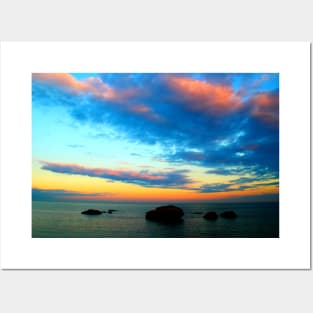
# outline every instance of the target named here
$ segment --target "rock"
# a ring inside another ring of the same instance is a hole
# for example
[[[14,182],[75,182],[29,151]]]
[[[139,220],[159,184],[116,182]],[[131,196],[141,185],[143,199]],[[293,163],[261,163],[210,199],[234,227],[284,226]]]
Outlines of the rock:
[[[202,217],[205,219],[210,220],[214,220],[218,219],[218,216],[216,212],[212,211],[208,212]]]
[[[148,220],[160,222],[178,222],[182,221],[182,217],[184,214],[183,210],[175,206],[171,205],[166,205],[168,206],[162,206],[150,211],[146,212],[146,219]]]
[[[88,210],[81,212],[81,214],[90,215],[99,215],[103,213],[104,212],[94,209],[88,209]]]
[[[222,217],[226,219],[232,219],[237,218],[237,214],[233,211],[226,211],[224,212],[223,212],[219,215]]]
[[[202,214],[204,212],[192,212],[192,214]]]
[[[114,209],[110,209],[109,208],[108,213],[111,214],[116,211],[118,211]]]

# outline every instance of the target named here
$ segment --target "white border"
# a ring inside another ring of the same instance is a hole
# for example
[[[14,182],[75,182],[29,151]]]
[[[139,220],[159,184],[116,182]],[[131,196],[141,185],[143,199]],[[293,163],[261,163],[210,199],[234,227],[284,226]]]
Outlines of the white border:
[[[75,43],[39,42],[3,42],[1,48],[1,267],[7,269],[187,269],[310,269],[310,43],[285,43],[185,42],[102,42]],[[280,238],[260,239],[233,238],[203,239],[119,239],[115,238],[97,239],[31,239],[31,76],[31,72],[280,72]]]

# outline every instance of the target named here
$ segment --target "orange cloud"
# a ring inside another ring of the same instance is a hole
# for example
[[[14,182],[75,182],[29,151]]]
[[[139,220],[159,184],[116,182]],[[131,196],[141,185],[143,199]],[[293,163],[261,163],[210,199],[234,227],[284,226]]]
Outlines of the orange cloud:
[[[262,92],[252,97],[250,102],[252,103],[253,107],[252,115],[265,123],[270,125],[273,126],[278,126],[279,116],[279,96],[280,95],[269,92]]]
[[[178,95],[188,101],[188,108],[197,111],[201,111],[220,114],[234,111],[238,109],[242,106],[241,98],[237,95],[231,87],[227,85],[218,84],[214,84],[207,82],[196,80],[191,78],[184,77],[171,76],[167,78],[169,86],[180,94]]]
[[[278,95],[269,93],[267,92],[262,92],[264,93],[260,93],[253,97],[252,100],[254,104],[260,107],[272,107],[278,104],[279,100],[279,99]]]
[[[75,89],[83,89],[86,87],[85,84],[78,81],[73,77],[69,74],[65,73],[33,73],[32,75],[32,79],[41,81],[46,82],[60,86],[69,87]]]
[[[151,111],[150,107],[149,107],[145,105],[134,105],[130,107],[130,111],[140,114],[149,112]]]
[[[33,73],[32,76],[33,80],[36,80],[47,84],[56,86],[64,89],[74,94],[85,93],[83,94],[88,94],[100,100],[108,100],[115,101],[124,99],[128,99],[135,96],[139,92],[135,89],[131,88],[117,91],[97,77],[90,77],[84,80],[80,81],[74,78],[71,74],[65,73]]]
[[[154,112],[153,112],[149,106],[141,104],[138,104],[134,105],[129,105],[127,108],[128,111],[142,116],[147,119],[156,122],[162,122],[165,120],[161,116]]]

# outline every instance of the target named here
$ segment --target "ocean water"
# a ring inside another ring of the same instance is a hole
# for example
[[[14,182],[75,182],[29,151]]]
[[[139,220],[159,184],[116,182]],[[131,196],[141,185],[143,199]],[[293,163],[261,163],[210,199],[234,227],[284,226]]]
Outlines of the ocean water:
[[[166,203],[139,203],[111,202],[64,202],[32,201],[32,238],[151,238],[208,238],[212,237],[219,238],[231,237],[254,238],[279,237],[279,207],[277,203],[173,203],[184,210],[183,223],[171,225],[145,220],[145,212]],[[234,210],[238,216],[235,220],[227,220],[220,217],[215,221],[206,220],[201,216],[208,211],[216,211],[218,214],[226,210]],[[80,213],[87,209],[95,209],[106,210],[111,209],[118,210],[111,214],[107,213],[95,216],[87,216]]]
[[[201,238],[218,237],[222,238],[231,237],[254,238],[279,237],[279,203],[173,203],[184,210],[183,222],[178,224],[164,224],[145,220],[145,212],[166,203],[102,202],[64,202],[32,201],[32,238],[39,238],[151,238]],[[220,217],[215,221],[204,220],[202,216],[208,211],[216,211],[218,214],[226,210],[234,210],[238,216],[235,220],[227,220]],[[96,216],[81,215],[81,211],[92,208],[104,210],[113,209],[117,211],[110,214],[106,213]]]

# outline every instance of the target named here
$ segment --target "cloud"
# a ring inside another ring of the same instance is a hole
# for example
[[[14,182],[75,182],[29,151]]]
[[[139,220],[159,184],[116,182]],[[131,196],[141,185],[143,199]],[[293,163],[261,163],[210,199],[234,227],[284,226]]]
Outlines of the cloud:
[[[265,74],[261,74],[261,76],[253,81],[252,84],[253,87],[256,88],[261,86],[264,82],[268,81],[271,77],[271,75],[267,73],[263,73]]]
[[[231,184],[205,184],[201,186],[199,190],[200,193],[204,193],[219,192],[223,192],[227,190],[230,185]]]
[[[136,92],[135,90],[131,89],[120,90],[119,92],[107,84],[103,83],[101,79],[97,77],[90,77],[84,80],[80,81],[74,78],[71,74],[63,73],[33,73],[32,76],[33,81],[38,82],[56,87],[69,92],[74,95],[78,95],[83,94],[94,97],[99,100],[108,100],[115,101],[123,99],[134,95]]]
[[[190,151],[186,150],[188,151],[182,151],[178,152],[175,154],[175,158],[178,160],[185,160],[199,162],[199,161],[203,161],[207,158],[205,154],[201,152]]]
[[[279,117],[279,99],[278,90],[271,92],[261,92],[256,94],[249,99],[249,104],[253,106],[252,115],[254,117],[271,126],[278,127]]]
[[[185,100],[188,108],[195,111],[199,111],[203,113],[223,114],[234,111],[242,107],[241,99],[234,91],[230,85],[222,84],[215,84],[187,77],[171,76],[167,78],[169,86],[177,92],[177,96]]]
[[[209,193],[222,192],[237,191],[241,191],[253,188],[256,188],[253,186],[234,186],[234,185],[230,183],[228,184],[206,184],[201,186],[199,190],[200,193]]]
[[[278,182],[265,182],[263,183],[253,178],[249,178],[245,179],[232,180],[228,183],[218,184],[205,184],[200,187],[199,190],[200,193],[224,192],[235,191],[240,191],[257,188],[271,186],[278,186]],[[238,185],[241,183],[250,183],[248,182],[252,183],[249,185]]]
[[[211,174],[220,175],[224,176],[237,175],[248,174],[250,170],[249,168],[241,167],[227,167],[223,168],[215,167],[217,168],[212,168],[207,171],[206,173]]]
[[[85,145],[77,144],[68,144],[67,146],[71,148],[83,148],[84,146]]]
[[[279,150],[278,111],[279,101],[278,74],[244,74],[146,74],[142,73],[130,74],[108,74],[95,75],[87,79],[80,81],[69,74],[33,74],[33,106],[63,106],[74,121],[88,126],[97,130],[97,136],[107,138],[108,129],[128,143],[131,150],[133,144],[158,145],[162,152],[149,157],[171,163],[193,164],[210,169],[214,167],[226,169],[244,167],[264,169],[278,176],[279,164]],[[243,88],[245,92],[238,92]]]
[[[146,92],[139,86],[112,86],[102,81],[101,78],[92,76],[82,81],[75,79],[71,74],[63,73],[32,73],[33,100],[43,98],[47,105],[59,105],[67,107],[71,116],[76,120],[83,123],[90,122],[102,123],[107,120],[115,121],[116,117],[125,118],[131,121],[140,118],[149,122],[161,123],[164,119],[148,105],[137,103]]]
[[[48,85],[52,85],[57,86],[61,88],[67,89],[71,91],[76,93],[77,92],[83,91],[87,92],[90,91],[90,87],[86,82],[82,82],[78,81],[71,75],[67,73],[33,73],[32,76],[33,81],[39,81]]]
[[[138,157],[141,157],[143,155],[136,153],[130,153],[130,155]]]
[[[78,199],[76,200],[81,200],[85,198],[95,197],[95,198],[99,197],[103,197],[108,196],[113,194],[109,193],[84,193],[73,191],[57,189],[50,190],[46,189],[33,188],[32,191],[32,200],[35,201],[52,201],[73,200]]]
[[[237,179],[232,180],[229,182],[236,184],[240,184],[255,183],[258,185],[260,184],[259,182],[261,181],[275,179],[275,177],[270,175],[271,174],[267,174],[265,175],[254,177],[241,177]],[[269,182],[271,183],[266,183],[266,185],[277,184],[277,182]],[[264,184],[265,183],[261,183],[263,186]]]
[[[144,118],[153,122],[163,122],[164,120],[160,115],[152,111],[152,110],[149,106],[141,104],[140,105],[136,104],[138,105],[129,105],[127,109],[128,111],[140,116],[144,117]]]
[[[272,171],[267,168],[261,168],[258,166],[250,166],[246,167],[231,167],[221,168],[219,167],[210,169],[205,173],[210,174],[222,175],[226,178],[229,176],[242,176],[235,179],[231,179],[227,182],[222,184],[206,184],[201,186],[199,192],[204,193],[214,192],[246,190],[248,189],[264,187],[271,186],[278,186],[278,173]]]
[[[212,174],[226,176],[243,176],[239,179],[243,181],[237,181],[240,182],[245,182],[242,180],[246,180],[246,182],[250,182],[252,178],[248,178],[245,176],[249,175],[249,177],[253,177],[252,180],[266,180],[273,179],[277,178],[278,173],[274,172],[274,173],[268,168],[260,167],[256,165],[254,166],[245,166],[229,167],[225,167],[221,168],[221,167],[212,168],[205,172],[208,174]]]
[[[189,171],[184,170],[151,172],[152,171],[144,170],[138,171],[123,169],[95,168],[80,166],[82,165],[56,163],[52,162],[41,161],[42,164],[41,169],[57,173],[73,175],[78,175],[101,178],[109,180],[140,185],[146,187],[180,188],[188,188],[188,185],[194,182],[185,175]]]

